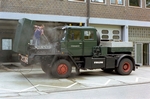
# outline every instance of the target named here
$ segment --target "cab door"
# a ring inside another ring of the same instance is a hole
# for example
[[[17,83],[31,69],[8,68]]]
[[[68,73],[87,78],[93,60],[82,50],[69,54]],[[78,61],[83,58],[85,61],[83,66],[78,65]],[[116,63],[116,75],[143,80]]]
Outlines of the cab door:
[[[82,32],[80,28],[80,30],[78,29],[68,29],[68,35],[67,33],[68,39],[68,44],[67,45],[68,53],[73,56],[81,56],[83,53],[83,48],[82,37],[81,32]]]
[[[92,50],[93,46],[97,46],[97,42],[96,31],[95,29],[87,29],[83,30],[83,55],[86,56],[91,56],[92,54]]]

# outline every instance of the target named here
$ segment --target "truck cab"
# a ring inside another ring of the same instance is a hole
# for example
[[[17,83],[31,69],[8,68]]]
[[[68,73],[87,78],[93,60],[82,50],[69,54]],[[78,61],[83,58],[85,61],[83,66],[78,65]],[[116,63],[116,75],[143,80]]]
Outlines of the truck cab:
[[[100,37],[97,31],[94,27],[88,27],[72,26],[68,26],[64,27],[64,36],[61,41],[61,46],[62,50],[61,48],[62,52],[64,48],[66,50],[67,48],[68,53],[72,56],[92,56],[92,50],[93,46],[95,46],[99,45],[100,41],[99,39]]]

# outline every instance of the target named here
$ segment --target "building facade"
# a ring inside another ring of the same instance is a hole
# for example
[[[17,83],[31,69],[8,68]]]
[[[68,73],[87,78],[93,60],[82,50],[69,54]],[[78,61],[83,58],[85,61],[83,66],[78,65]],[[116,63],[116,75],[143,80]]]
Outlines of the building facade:
[[[38,23],[43,23],[47,26],[52,27],[69,24],[75,25],[79,25],[79,23],[81,23],[86,26],[88,25],[91,26],[96,27],[99,32],[101,35],[101,39],[109,39],[122,41],[126,42],[131,41],[134,43],[134,48],[133,55],[135,58],[136,63],[138,63],[142,65],[150,65],[150,54],[149,56],[150,48],[150,13],[149,15],[150,9],[150,0],[0,0],[0,52],[1,52],[0,56],[0,60],[2,61],[6,61],[10,60],[11,61],[15,60],[16,52],[15,54],[12,50],[12,45],[16,27],[17,25],[17,21],[22,18],[27,18],[33,20],[34,20]]]

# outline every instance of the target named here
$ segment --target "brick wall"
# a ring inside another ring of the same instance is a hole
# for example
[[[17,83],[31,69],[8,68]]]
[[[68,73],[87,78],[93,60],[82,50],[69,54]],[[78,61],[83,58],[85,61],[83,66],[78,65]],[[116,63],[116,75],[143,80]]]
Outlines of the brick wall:
[[[110,0],[107,0],[107,4],[106,5],[102,4],[91,4],[91,17],[109,18],[116,19],[120,19],[135,20],[146,21],[150,21],[150,8],[148,9],[149,8],[145,8],[145,0],[142,0],[142,8],[140,7],[132,7],[130,6],[129,8],[128,4],[128,0],[125,0],[125,6],[114,5],[110,5]]]
[[[62,15],[79,16],[85,16],[86,14],[86,3],[69,2],[66,0],[1,0],[1,5],[2,3],[1,10],[1,11],[6,12],[12,12],[29,13],[45,14],[58,15]]]
[[[120,19],[135,20],[148,21],[150,20],[150,16],[149,12],[150,14],[150,9],[141,8],[133,7],[117,6],[109,5],[111,6],[103,5],[92,5],[91,8],[91,17],[96,17],[105,18]]]
[[[43,14],[58,15],[77,16],[87,16],[87,4],[84,2],[73,2],[66,0],[0,0],[0,11],[5,12],[11,12],[28,13]],[[118,19],[137,20],[146,21],[150,21],[150,9],[146,9],[145,6],[145,0],[142,0],[142,7],[144,8],[134,7],[128,7],[128,0],[125,0],[125,6],[120,6],[110,5],[110,0],[106,0],[107,2],[107,4],[99,4],[91,3],[90,6],[90,16],[92,17],[107,18]]]

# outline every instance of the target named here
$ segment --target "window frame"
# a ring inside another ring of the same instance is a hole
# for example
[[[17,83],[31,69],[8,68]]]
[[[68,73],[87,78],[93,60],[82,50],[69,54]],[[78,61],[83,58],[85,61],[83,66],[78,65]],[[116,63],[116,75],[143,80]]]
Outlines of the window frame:
[[[128,0],[128,5],[129,7],[142,8],[142,0],[138,0],[140,1],[139,6],[130,6],[130,0]]]
[[[102,4],[106,4],[106,0],[103,1],[105,2],[99,2],[90,0],[91,3]]]
[[[118,0],[114,0],[117,1],[115,3],[111,3],[111,0],[110,1],[110,5],[114,5],[121,6],[125,6],[125,0],[122,0],[122,4],[120,4],[119,5]]]
[[[82,1],[70,0],[67,1],[72,2],[86,2],[86,0]]]
[[[147,5],[146,0],[145,1],[145,7],[146,9],[150,9],[150,7],[147,7]],[[150,4],[149,3],[149,5],[150,5]]]

